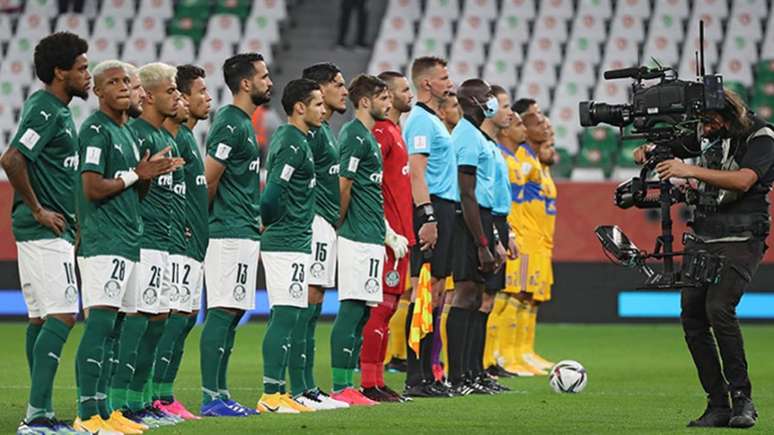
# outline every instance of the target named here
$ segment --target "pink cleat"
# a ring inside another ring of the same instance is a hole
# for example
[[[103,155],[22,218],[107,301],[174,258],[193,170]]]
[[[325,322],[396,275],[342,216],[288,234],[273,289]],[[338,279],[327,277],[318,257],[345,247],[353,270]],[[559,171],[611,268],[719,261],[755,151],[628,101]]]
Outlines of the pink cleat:
[[[186,409],[183,404],[176,400],[172,402],[167,404],[160,401],[155,401],[152,405],[156,408],[166,412],[177,416],[182,418],[186,420],[198,420],[202,418],[195,415]]]
[[[358,391],[351,387],[348,387],[341,391],[337,392],[332,392],[330,396],[332,399],[340,401],[347,403],[352,406],[371,406],[378,405],[379,403],[368,398]]]

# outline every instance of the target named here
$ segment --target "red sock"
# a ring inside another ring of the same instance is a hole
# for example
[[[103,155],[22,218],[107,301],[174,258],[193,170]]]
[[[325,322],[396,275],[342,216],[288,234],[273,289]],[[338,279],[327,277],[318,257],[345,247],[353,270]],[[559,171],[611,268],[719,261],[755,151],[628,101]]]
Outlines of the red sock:
[[[384,386],[383,373],[383,363],[385,350],[387,343],[387,334],[389,321],[397,307],[398,295],[384,294],[384,300],[379,306],[371,308],[370,316],[363,330],[363,341],[360,355],[361,377],[361,387],[368,388],[379,386]]]

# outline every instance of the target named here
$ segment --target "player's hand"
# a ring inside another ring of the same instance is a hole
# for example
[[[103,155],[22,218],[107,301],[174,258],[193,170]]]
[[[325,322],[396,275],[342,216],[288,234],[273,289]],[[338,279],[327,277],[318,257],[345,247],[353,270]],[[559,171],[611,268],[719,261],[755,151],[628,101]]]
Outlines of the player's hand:
[[[166,147],[150,157],[149,161],[157,161],[166,158],[171,158],[174,163],[174,167],[171,172],[173,172],[179,168],[185,165],[185,160],[181,157],[170,157],[166,156],[172,148],[170,147]],[[146,151],[146,153],[150,151]]]
[[[408,242],[407,238],[394,232],[387,232],[385,239],[385,244],[392,249],[396,260],[403,258],[407,254],[408,250]]]
[[[418,233],[419,237],[420,249],[423,251],[430,249],[434,249],[438,238],[437,222],[425,222],[420,228]]]
[[[165,157],[163,154],[169,151],[169,147],[168,147],[150,157],[150,151],[146,150],[145,154],[135,168],[135,172],[141,181],[148,181],[157,176],[172,172],[179,167],[179,163],[176,158]]]
[[[655,169],[661,180],[667,180],[670,178],[688,178],[693,176],[693,166],[687,164],[677,159],[673,159],[669,160],[666,160],[658,164]]]
[[[646,153],[650,151],[654,148],[654,144],[645,144],[636,148],[633,152],[633,157],[635,162],[640,165],[644,163],[647,159]]]
[[[481,272],[488,273],[495,271],[495,265],[496,261],[494,257],[488,247],[483,246],[479,246],[478,249],[479,269]]]
[[[53,231],[58,237],[63,233],[66,223],[63,215],[41,207],[33,212],[33,216],[37,222]]]
[[[515,239],[509,237],[507,255],[508,253],[508,259],[512,260],[516,260],[518,257],[519,251],[518,253],[518,248],[515,242]]]
[[[499,271],[505,262],[507,257],[507,253],[505,249],[500,241],[498,241],[495,248],[496,258],[495,271]]]

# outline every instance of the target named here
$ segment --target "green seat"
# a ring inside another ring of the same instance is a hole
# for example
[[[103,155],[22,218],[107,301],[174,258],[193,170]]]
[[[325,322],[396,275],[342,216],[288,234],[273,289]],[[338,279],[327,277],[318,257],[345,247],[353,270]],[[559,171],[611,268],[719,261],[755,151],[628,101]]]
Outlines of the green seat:
[[[608,127],[598,126],[600,127],[589,128],[584,131],[582,137],[582,145],[577,157],[576,162],[576,167],[587,167],[602,168],[606,176],[609,176],[612,171],[613,163],[614,158],[618,151],[618,135],[615,129]]]
[[[774,122],[774,97],[765,96],[761,95],[756,95],[753,99],[751,106],[752,110],[758,115],[769,122]]]
[[[215,13],[220,14],[234,14],[244,19],[249,16],[252,3],[250,0],[217,0],[215,8]]]
[[[767,60],[762,60],[757,63],[755,69],[756,81],[774,82],[774,59],[765,59]]]
[[[175,16],[170,22],[167,34],[170,36],[177,35],[190,37],[195,42],[193,43],[198,44],[205,34],[206,28],[206,21],[189,17],[183,17]]]
[[[206,20],[210,14],[210,4],[208,0],[181,0],[178,4],[175,10],[175,18],[185,17],[194,18],[201,20]]]
[[[558,178],[570,178],[572,172],[573,166],[573,157],[567,149],[563,148],[555,148],[557,153],[556,157],[556,161],[552,169],[552,175]]]
[[[746,103],[750,104],[750,96],[749,89],[742,83],[734,81],[728,81],[723,84],[725,88],[732,91],[740,96]]]

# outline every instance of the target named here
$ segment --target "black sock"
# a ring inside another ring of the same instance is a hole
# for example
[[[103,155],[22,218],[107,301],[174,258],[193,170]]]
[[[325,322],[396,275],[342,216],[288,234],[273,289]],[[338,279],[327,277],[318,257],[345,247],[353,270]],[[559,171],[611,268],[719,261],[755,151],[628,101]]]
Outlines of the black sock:
[[[470,319],[468,324],[466,333],[464,367],[463,369],[465,377],[472,380],[475,376],[475,360],[477,353],[477,342],[478,344],[477,334],[479,321],[478,310],[469,310]]]
[[[470,321],[470,317],[471,311],[456,307],[451,307],[448,315],[446,324],[447,334],[447,347],[449,380],[453,385],[462,381],[465,372],[466,363],[465,352],[466,346],[468,325]]]
[[[484,372],[483,362],[485,343],[486,345],[486,328],[489,314],[484,312],[478,311],[477,313],[479,318],[477,326],[477,345],[476,349],[477,353],[475,364],[473,367],[477,375],[482,375]]]
[[[419,359],[423,381],[431,383],[435,381],[432,368],[432,351],[434,339],[434,334],[428,334],[420,341],[420,354]],[[439,313],[439,308],[434,308],[432,312],[433,323],[434,325]]]
[[[409,303],[406,319],[406,337],[407,355],[406,386],[410,387],[418,385],[423,381],[422,370],[420,363],[419,356],[415,354],[414,350],[408,345],[411,326],[411,321],[415,304],[413,303]],[[421,352],[421,344],[420,346],[420,354]]]

